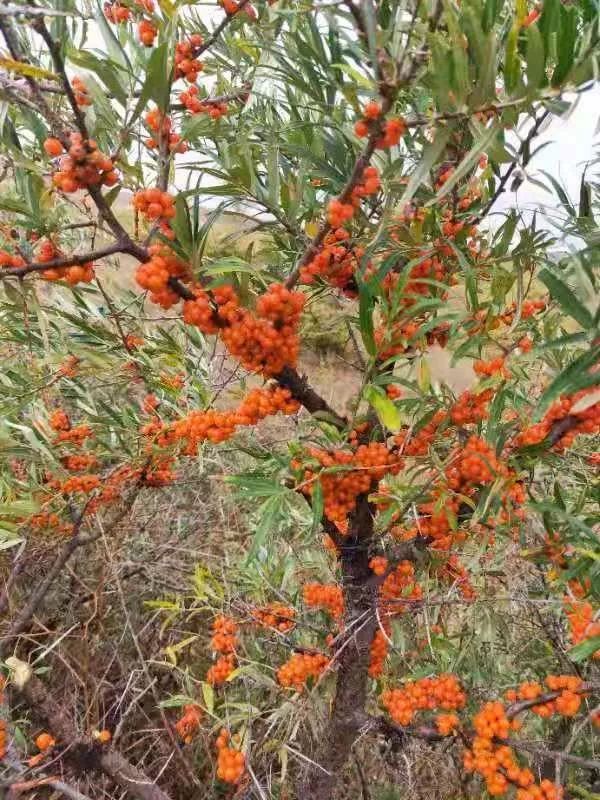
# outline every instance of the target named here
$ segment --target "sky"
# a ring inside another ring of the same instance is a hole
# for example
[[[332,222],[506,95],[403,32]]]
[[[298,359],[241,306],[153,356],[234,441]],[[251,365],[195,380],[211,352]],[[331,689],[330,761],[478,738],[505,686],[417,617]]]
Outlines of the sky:
[[[495,216],[514,207],[528,219],[536,210],[545,216],[547,226],[556,220],[557,198],[532,182],[528,177],[544,179],[541,171],[549,172],[564,186],[577,207],[581,180],[586,167],[596,156],[600,156],[600,136],[600,85],[596,86],[576,97],[570,96],[576,102],[570,113],[561,118],[553,116],[546,127],[535,140],[534,149],[545,143],[544,148],[534,156],[525,171],[525,179],[517,191],[507,191],[500,197],[493,210]],[[598,177],[600,166],[592,164],[586,172],[586,178]]]

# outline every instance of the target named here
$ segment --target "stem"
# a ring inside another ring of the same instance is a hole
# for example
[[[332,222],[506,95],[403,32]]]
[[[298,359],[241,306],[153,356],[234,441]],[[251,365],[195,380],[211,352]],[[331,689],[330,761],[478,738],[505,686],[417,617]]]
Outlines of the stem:
[[[113,244],[91,252],[63,257],[40,263],[32,263],[23,267],[3,268],[0,272],[0,279],[11,276],[21,277],[29,273],[68,267],[96,261],[114,254],[125,252],[129,252],[129,247],[127,242],[117,242]]]
[[[371,643],[378,626],[377,616],[374,612],[377,601],[377,588],[370,579],[372,575],[369,565],[369,545],[373,535],[373,513],[367,498],[364,494],[359,498],[356,511],[350,520],[350,529],[340,548],[340,560],[346,612],[344,627],[348,634],[341,641],[336,659],[338,666],[336,688],[332,711],[323,739],[324,745],[320,756],[321,768],[311,767],[305,778],[300,794],[304,800],[329,800],[336,786],[339,773],[349,758],[354,744],[365,721],[364,710],[367,698],[368,670]]]

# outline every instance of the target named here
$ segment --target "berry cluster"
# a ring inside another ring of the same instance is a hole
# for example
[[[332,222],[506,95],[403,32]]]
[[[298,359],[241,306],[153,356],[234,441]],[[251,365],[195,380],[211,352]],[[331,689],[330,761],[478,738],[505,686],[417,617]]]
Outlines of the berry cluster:
[[[441,562],[436,572],[440,579],[458,588],[461,595],[465,600],[474,600],[476,596],[475,590],[471,582],[469,573],[456,555],[450,554],[445,560]],[[454,541],[459,540],[459,535],[454,537]]]
[[[72,86],[74,93],[76,102],[79,107],[84,107],[93,104],[88,91],[81,77],[75,76],[72,81]]]
[[[182,42],[176,44],[175,57],[175,78],[184,78],[190,83],[195,83],[199,73],[203,70],[204,66],[202,62],[197,59],[196,55],[203,42],[201,34],[193,34]]]
[[[88,283],[94,279],[95,275],[93,264],[90,262],[86,262],[80,265],[75,265],[68,267],[54,267],[46,269],[41,272],[41,277],[45,280],[52,282],[60,280],[65,280],[69,285],[74,286],[81,282]],[[37,259],[39,263],[46,263],[60,258],[64,255],[57,246],[50,240],[46,239],[41,242],[37,254]]]
[[[223,615],[219,615],[212,624],[212,637],[210,643],[211,649],[222,654],[230,654],[234,652],[238,642],[237,637],[238,625],[232,618]]]
[[[5,267],[19,268],[25,266],[26,264],[25,260],[19,255],[12,254],[5,250],[0,250],[0,268]]]
[[[577,644],[595,636],[600,636],[600,620],[596,620],[596,616],[592,604],[588,601],[580,600],[576,600],[566,597],[564,603],[565,610],[570,630],[571,639],[573,644]],[[600,660],[600,647],[593,655],[593,659]]]
[[[545,680],[546,687],[549,691],[558,693],[554,699],[549,700],[545,699],[538,704],[531,706],[530,710],[535,714],[543,718],[547,718],[555,714],[567,717],[571,717],[576,715],[581,705],[582,699],[579,691],[582,685],[582,681],[578,676],[570,675],[548,675]],[[509,690],[505,695],[507,701],[511,702],[535,700],[544,694],[544,689],[539,682],[524,682],[515,690]]]
[[[162,114],[158,109],[154,109],[146,113],[145,118],[145,122],[152,135],[144,141],[149,150],[158,149],[160,143],[164,141],[168,146],[168,151],[172,153],[185,153],[188,149],[186,144],[177,133],[173,132],[172,127],[172,122],[170,116]]]
[[[80,471],[91,468],[97,465],[97,459],[95,455],[91,454],[78,454],[76,455],[70,455],[66,456],[62,459],[62,463],[65,468],[70,471]]]
[[[132,467],[128,465],[123,465],[102,479],[101,486],[96,496],[89,502],[87,507],[89,512],[93,513],[101,507],[112,503],[120,499],[125,488],[133,483],[142,479],[144,473],[141,469]],[[145,471],[146,475],[151,474],[152,467],[148,466]]]
[[[295,609],[278,602],[273,602],[263,607],[252,609],[251,615],[254,621],[260,626],[273,629],[281,633],[288,633],[295,627]]]
[[[517,787],[516,800],[560,800],[563,791],[550,781],[545,779],[536,786],[533,773],[527,768],[520,767],[516,760],[513,749],[498,742],[509,736],[511,730],[520,726],[516,720],[512,722],[507,717],[505,708],[500,701],[487,702],[472,720],[475,733],[471,749],[466,750],[464,757],[464,768],[470,772],[476,772],[484,778],[488,793],[494,797],[504,795],[508,790],[511,784]]]
[[[139,286],[150,291],[150,300],[166,309],[170,308],[179,301],[179,297],[168,285],[171,278],[186,279],[188,272],[188,265],[183,261],[167,246],[160,244],[155,244],[148,247],[149,260],[138,267],[135,274],[135,279]]]
[[[422,589],[415,580],[415,572],[413,564],[409,560],[404,560],[388,573],[380,589],[380,601],[382,608],[386,615],[402,614],[408,607],[410,603],[422,598]]]
[[[227,114],[228,106],[226,102],[216,102],[212,100],[203,100],[198,97],[199,90],[197,86],[190,86],[187,90],[180,93],[179,98],[184,107],[193,114],[206,113],[213,119],[217,119]]]
[[[101,483],[99,475],[88,474],[78,476],[73,476],[65,480],[60,487],[61,494],[68,495],[78,493],[89,493],[99,487]]]
[[[245,770],[245,758],[242,752],[234,748],[228,746],[230,735],[224,727],[220,732],[215,745],[218,752],[217,769],[217,775],[219,779],[227,783],[236,784],[240,782]]]
[[[248,371],[259,373],[267,377],[278,374],[286,365],[294,366],[297,360],[299,345],[297,330],[305,300],[304,293],[287,290],[283,284],[275,283],[270,285],[265,293],[258,299],[255,314],[242,307],[233,287],[226,285],[217,288],[209,295],[201,289],[195,289],[196,299],[184,303],[184,320],[200,328],[205,333],[214,333],[218,330],[223,341],[230,353],[239,360]]]
[[[73,526],[69,524],[62,523],[58,515],[51,512],[41,512],[31,516],[28,521],[29,526],[33,529],[38,531],[42,530],[55,529],[60,533],[70,533]]]
[[[480,485],[493,482],[499,476],[506,476],[508,471],[506,467],[497,458],[492,447],[486,442],[473,434],[457,455],[457,460],[445,471],[449,487],[457,491],[470,484]]]
[[[584,434],[592,435],[600,433],[600,401],[586,403],[586,397],[591,394],[594,399],[594,388],[582,390],[570,396],[563,396],[553,404],[540,422],[524,429],[517,438],[517,444],[521,446],[535,445],[545,440],[550,434],[555,426],[559,427],[567,417],[571,423],[560,437],[554,442],[554,449],[561,450],[570,447],[577,436]]]
[[[303,596],[304,602],[308,607],[315,608],[320,608],[327,611],[335,620],[340,620],[344,612],[344,604],[342,588],[335,584],[329,584],[309,583],[304,585],[303,590]]]
[[[60,377],[73,378],[77,376],[80,360],[78,357],[71,355],[60,365],[57,371],[57,375]]]
[[[288,415],[298,412],[299,405],[291,396],[289,390],[276,386],[263,389],[252,389],[237,408],[231,411],[219,411],[211,409],[204,411],[193,411],[185,417],[167,426],[151,424],[144,427],[141,433],[157,435],[156,442],[163,447],[178,441],[183,444],[183,454],[188,455],[196,455],[199,443],[207,440],[217,444],[232,437],[238,426],[252,426],[268,416],[280,413]]]
[[[63,409],[56,409],[50,417],[49,422],[50,427],[55,431],[68,431],[71,427],[71,423],[69,417]]]
[[[458,729],[460,722],[458,715],[451,713],[446,714],[440,714],[436,716],[435,721],[436,727],[439,733],[443,736],[449,736]]]
[[[52,749],[56,744],[56,739],[46,732],[41,732],[35,739],[35,744],[40,752],[45,752]]]
[[[118,1],[111,3],[105,3],[103,8],[106,19],[113,24],[121,24],[127,22],[133,17],[130,8],[127,6],[123,5]]]
[[[156,26],[153,22],[154,21],[144,18],[138,22],[138,34],[140,42],[146,47],[152,47],[156,38],[158,32]]]
[[[213,686],[219,686],[225,683],[236,667],[236,662],[233,653],[219,657],[213,665],[208,669],[206,677],[206,682]]]
[[[95,141],[91,139],[85,140],[79,132],[74,132],[69,135],[69,146],[66,154],[59,160],[59,170],[53,174],[52,179],[54,185],[66,193],[72,193],[78,190],[102,185],[112,186],[118,182],[118,175],[114,168],[113,161],[99,150]],[[53,158],[59,156],[65,151],[62,144],[57,138],[48,138],[43,142],[44,151]]]
[[[418,711],[440,709],[447,711],[463,708],[466,702],[466,696],[455,676],[450,674],[443,674],[435,677],[419,679],[413,682],[406,683],[402,688],[387,690],[381,694],[381,701],[391,717],[398,725],[405,726],[409,725]]]
[[[175,217],[174,198],[169,192],[164,192],[157,188],[144,189],[135,193],[132,199],[134,207],[142,213],[149,220],[167,221]]]
[[[354,285],[354,276],[364,254],[364,248],[352,245],[349,241],[350,235],[346,229],[338,227],[327,234],[321,247],[315,256],[305,265],[300,270],[300,281],[305,284],[312,284],[318,276],[331,285],[344,291],[353,296],[356,292]]]
[[[388,559],[382,556],[376,556],[370,559],[369,564],[370,569],[378,576],[384,576],[388,569]]]
[[[302,692],[306,683],[309,678],[316,680],[322,674],[329,664],[329,660],[325,655],[317,653],[294,653],[287,662],[280,667],[277,672],[277,677],[279,682],[282,687],[295,689],[298,692]]]
[[[474,362],[473,368],[476,373],[481,376],[491,376],[497,374],[504,378],[510,377],[510,373],[505,366],[505,356],[500,356],[488,361],[479,360]]]
[[[342,532],[346,531],[348,514],[355,509],[357,496],[369,491],[373,485],[388,474],[397,475],[403,464],[397,453],[390,450],[382,443],[373,442],[359,446],[352,452],[337,450],[332,452],[310,447],[307,453],[324,470],[318,473],[313,469],[305,469],[299,488],[304,494],[313,495],[315,480],[319,480],[322,489],[325,515],[330,521],[335,523]],[[328,473],[327,468],[344,466],[348,469]],[[293,462],[292,466],[300,467],[299,462]]]
[[[188,704],[183,707],[183,715],[176,723],[174,727],[181,740],[186,744],[190,744],[199,730],[203,714],[202,710],[198,705],[192,704]]]
[[[406,123],[404,119],[400,118],[391,118],[381,123],[382,135],[376,140],[376,147],[381,149],[391,147],[398,144],[406,132]],[[363,110],[363,118],[356,122],[354,128],[355,134],[361,138],[370,135],[373,130],[378,129],[373,126],[378,126],[382,111],[380,104],[375,101],[369,101]]]
[[[460,426],[468,424],[475,424],[483,420],[488,418],[488,411],[489,403],[493,396],[493,391],[489,389],[476,394],[468,391],[462,393],[450,410],[449,415],[452,422],[456,425]]]
[[[327,215],[328,223],[334,228],[340,227],[346,222],[350,221],[359,207],[362,199],[366,197],[377,193],[381,186],[379,173],[376,167],[370,166],[366,166],[362,172],[360,178],[352,189],[349,200],[351,202],[344,202],[337,198],[330,200],[327,211]]]
[[[388,640],[389,632],[378,627],[370,646],[370,660],[368,670],[369,677],[376,678],[381,676],[383,672],[383,668],[389,651],[389,644]]]
[[[220,3],[223,9],[228,16],[232,16],[236,14],[240,11],[240,4],[239,0],[219,0]],[[246,3],[242,8],[246,15],[252,20],[257,20],[257,14],[255,9],[250,3]]]

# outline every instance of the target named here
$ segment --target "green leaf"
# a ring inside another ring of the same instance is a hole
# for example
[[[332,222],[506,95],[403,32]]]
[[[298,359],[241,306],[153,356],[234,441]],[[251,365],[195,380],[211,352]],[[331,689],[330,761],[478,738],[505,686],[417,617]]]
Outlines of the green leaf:
[[[149,59],[145,84],[142,91],[146,90],[150,98],[155,101],[159,109],[165,113],[168,111],[170,91],[172,64],[171,66],[169,57],[170,53],[167,41],[154,49]]]
[[[94,73],[112,94],[121,105],[125,106],[127,102],[127,93],[123,83],[120,79],[121,73],[121,68],[118,63],[106,57],[102,59],[87,51],[78,50],[73,47],[69,47],[67,54],[70,61]]]
[[[491,285],[491,292],[493,301],[498,304],[502,303],[505,300],[506,296],[512,287],[516,279],[516,275],[497,265],[494,270]]]
[[[354,83],[369,91],[374,91],[375,87],[372,80],[371,80],[363,73],[348,64],[338,63],[330,65],[334,68],[338,69],[351,78]]]
[[[570,364],[564,371],[560,373],[540,397],[533,417],[534,421],[539,421],[550,404],[562,394],[571,394],[581,389],[600,384],[600,372],[591,372],[590,368],[596,365],[600,357],[600,346],[596,346],[582,355]]]
[[[246,565],[251,564],[254,560],[259,552],[263,547],[269,534],[275,530],[275,526],[281,512],[281,496],[277,495],[269,498],[263,503],[259,510],[259,521],[255,529],[251,545],[246,560]]]
[[[203,681],[201,684],[202,693],[204,701],[205,706],[208,713],[212,715],[214,712],[214,707],[215,695],[213,687],[209,684]]]
[[[383,426],[392,432],[396,432],[400,430],[402,423],[402,416],[400,410],[382,389],[373,385],[367,385],[364,390],[364,397],[374,409],[379,419]]]
[[[323,515],[324,503],[323,493],[321,483],[318,479],[313,485],[311,498],[312,514],[312,520],[311,535],[315,535],[319,528]]]
[[[185,198],[178,194],[175,203],[176,213],[171,223],[171,226],[175,233],[177,241],[187,255],[191,252],[193,241],[191,222],[189,211]]]
[[[539,278],[548,288],[552,297],[556,300],[567,314],[578,322],[585,329],[589,329],[593,327],[593,318],[591,313],[581,302],[570,288],[552,272],[545,268],[539,274]]]
[[[545,62],[546,60],[543,40],[537,25],[532,23],[527,30],[527,48],[526,52],[527,66],[527,82],[529,91],[536,89],[542,85],[545,79]]]
[[[235,256],[229,256],[212,262],[210,266],[202,269],[203,274],[209,276],[236,273],[245,273],[254,275],[258,272],[259,268],[247,263],[242,259]]]
[[[438,160],[444,151],[453,131],[453,127],[445,127],[443,128],[437,128],[434,140],[425,147],[418,165],[413,172],[402,196],[398,204],[400,208],[410,201],[423,182],[428,176],[432,167]]]
[[[376,352],[376,348],[374,336],[373,316],[374,300],[368,285],[361,280],[358,285],[359,293],[359,319],[360,331],[363,342],[368,353],[373,356]]]
[[[586,180],[585,172],[581,179],[580,190],[579,213],[579,219],[588,218],[593,221],[592,206],[592,187]]]
[[[584,640],[567,651],[567,654],[571,661],[579,663],[588,659],[598,650],[600,650],[600,635],[596,635]]]
[[[448,179],[434,197],[426,204],[429,206],[437,204],[439,200],[448,195],[453,189],[466,175],[472,171],[478,162],[481,154],[487,150],[492,142],[497,136],[499,129],[499,123],[494,123],[489,129],[485,129],[482,135],[477,138],[471,150],[467,153]]]
[[[551,78],[551,83],[553,87],[557,87],[561,85],[568,76],[574,61],[575,47],[577,36],[577,20],[575,8],[568,7],[562,4],[560,11],[560,29],[558,39],[558,62]]]
[[[508,35],[507,40],[504,68],[504,80],[507,93],[510,94],[514,91],[517,85],[520,73],[520,65],[518,51],[518,40],[520,28],[519,24],[515,22]]]
[[[558,30],[560,20],[561,0],[544,0],[542,12],[539,19],[538,25],[543,39],[546,52],[546,57],[548,57],[550,49],[550,43],[552,35]]]

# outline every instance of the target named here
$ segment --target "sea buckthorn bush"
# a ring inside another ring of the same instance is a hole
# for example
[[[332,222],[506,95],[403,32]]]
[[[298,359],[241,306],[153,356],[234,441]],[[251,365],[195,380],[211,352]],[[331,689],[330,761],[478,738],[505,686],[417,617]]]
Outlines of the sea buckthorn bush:
[[[600,47],[598,5],[590,0],[322,0],[217,0],[213,3],[141,0],[47,2],[0,9],[0,359],[0,785],[10,795],[187,800],[233,798],[508,800],[590,800],[598,796],[600,696],[600,483],[600,200],[593,153],[580,152],[581,181],[540,155],[560,123],[579,144],[575,104],[592,118]],[[529,213],[517,189],[546,193],[548,205]]]

